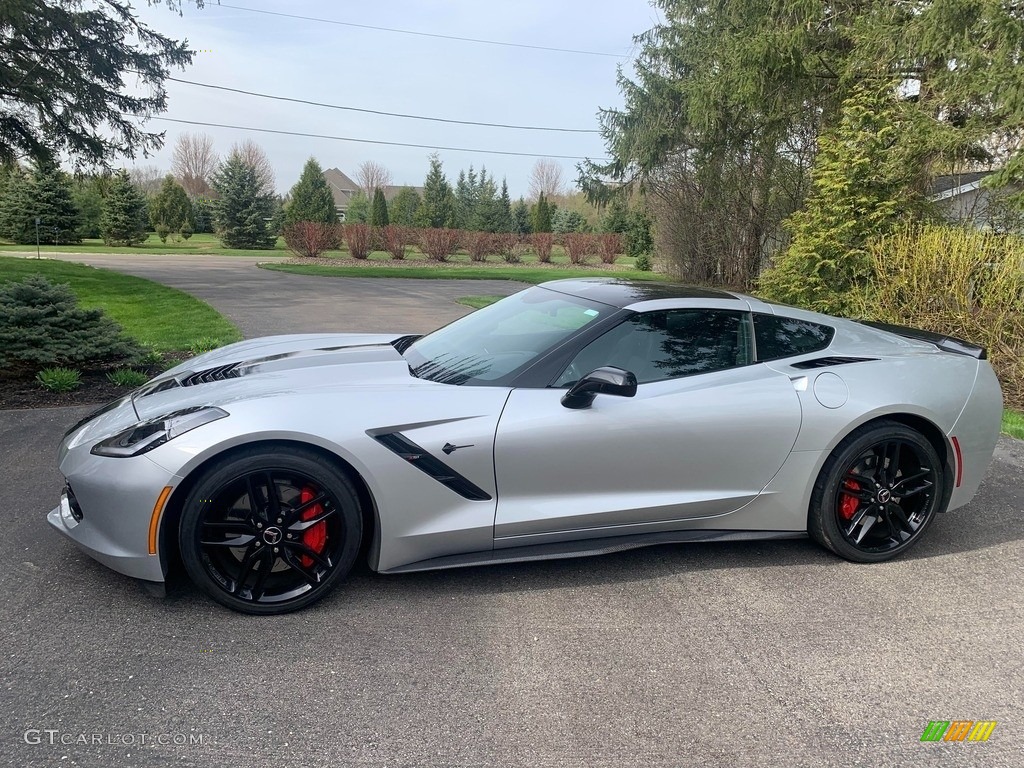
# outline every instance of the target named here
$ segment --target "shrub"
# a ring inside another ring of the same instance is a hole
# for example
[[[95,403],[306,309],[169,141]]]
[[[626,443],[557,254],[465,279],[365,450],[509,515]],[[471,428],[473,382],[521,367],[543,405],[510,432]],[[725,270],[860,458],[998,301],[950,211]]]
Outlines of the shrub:
[[[527,249],[527,244],[516,239],[507,250],[501,254],[503,259],[506,263],[521,263]]]
[[[344,225],[344,238],[350,253],[353,258],[362,260],[367,259],[372,249],[373,233],[371,226],[364,223],[354,223]]]
[[[642,253],[635,258],[634,268],[639,271],[651,271],[653,267],[652,261],[650,255],[647,253]]]
[[[562,239],[562,243],[571,264],[577,265],[586,263],[587,258],[594,250],[593,236],[586,234],[573,232],[564,235]]]
[[[148,375],[142,372],[126,368],[116,370],[107,374],[108,380],[115,385],[128,388],[136,388],[141,386],[146,383],[149,379]]]
[[[223,342],[219,338],[201,337],[189,343],[189,352],[194,356],[208,352],[223,346]]]
[[[613,232],[599,234],[596,241],[597,249],[601,262],[607,264],[614,264],[617,257],[622,252],[622,238],[620,234]]]
[[[537,255],[538,259],[541,263],[550,263],[554,239],[553,235],[549,232],[538,232],[530,236],[529,241]]]
[[[55,367],[42,370],[36,376],[37,381],[46,389],[52,392],[66,392],[71,391],[79,387],[81,383],[80,372],[75,369],[63,367]]]
[[[508,263],[517,263],[521,258],[511,261],[509,257],[513,255],[513,252],[519,242],[518,236],[509,232],[502,232],[492,235],[492,248],[495,253],[500,256]],[[521,255],[521,250],[516,255]]]
[[[154,230],[158,237],[162,243],[166,243],[167,239],[170,234],[171,230],[167,225],[161,223],[156,225]]]
[[[187,241],[191,237],[193,233],[193,229],[190,223],[187,221],[181,225],[180,234],[183,239]]]
[[[462,233],[458,230],[447,228],[430,228],[421,231],[420,246],[423,251],[430,259],[440,262],[445,262],[456,251],[459,246]]]
[[[1003,387],[1007,405],[1024,408],[1024,239],[949,226],[925,226],[918,228],[905,228],[869,243],[867,247],[873,272],[865,287],[851,296],[851,303],[862,315],[875,320],[911,326],[960,337],[985,346]]]
[[[383,228],[381,233],[381,237],[384,250],[388,252],[394,260],[404,260],[407,248],[413,244],[415,239],[413,230],[409,227],[391,224]]]
[[[40,275],[32,275],[19,282],[0,283],[0,370],[16,376],[27,376],[41,367],[73,367],[89,370],[104,370],[131,362],[143,353],[142,347],[123,334],[121,327],[98,309],[83,309],[77,306],[77,298],[67,285],[52,283]]]
[[[329,250],[336,250],[340,245],[341,234],[338,225],[312,221],[301,221],[284,226],[283,234],[286,245],[292,252],[301,257],[314,258]]]
[[[465,232],[463,240],[471,261],[476,262],[485,262],[487,254],[492,252],[494,236],[486,232]]]

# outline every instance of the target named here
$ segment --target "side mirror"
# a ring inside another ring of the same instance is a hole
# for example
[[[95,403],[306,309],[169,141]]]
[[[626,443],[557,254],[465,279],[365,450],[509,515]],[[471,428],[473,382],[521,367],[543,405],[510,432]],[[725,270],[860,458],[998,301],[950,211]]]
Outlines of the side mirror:
[[[579,379],[561,398],[561,403],[564,407],[572,409],[582,409],[590,406],[597,394],[605,394],[626,397],[634,397],[637,390],[637,380],[633,373],[616,367],[606,366],[595,370]]]

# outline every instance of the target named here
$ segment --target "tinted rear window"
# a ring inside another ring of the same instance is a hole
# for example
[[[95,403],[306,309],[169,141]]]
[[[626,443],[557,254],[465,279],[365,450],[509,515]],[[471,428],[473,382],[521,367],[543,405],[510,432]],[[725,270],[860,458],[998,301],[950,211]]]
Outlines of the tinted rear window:
[[[825,349],[830,343],[834,335],[834,329],[828,326],[801,320],[764,314],[754,314],[754,322],[757,356],[759,361],[771,360],[801,355]]]

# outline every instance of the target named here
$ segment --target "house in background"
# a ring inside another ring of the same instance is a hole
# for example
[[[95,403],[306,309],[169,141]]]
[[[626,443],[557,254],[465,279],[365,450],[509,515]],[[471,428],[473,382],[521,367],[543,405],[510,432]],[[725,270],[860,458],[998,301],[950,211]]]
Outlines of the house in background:
[[[1017,188],[994,190],[983,186],[983,181],[994,171],[978,171],[936,177],[929,189],[929,198],[943,218],[953,223],[972,224],[979,229],[987,229],[999,232],[1021,232],[1024,227],[1024,213],[1007,203],[1006,197],[1020,190]]]
[[[352,197],[361,189],[360,185],[337,168],[331,168],[323,171],[322,175],[331,190],[340,221],[345,221],[347,211]],[[383,188],[384,196],[389,204],[404,186],[390,185]],[[420,196],[423,192],[423,187],[412,187]]]

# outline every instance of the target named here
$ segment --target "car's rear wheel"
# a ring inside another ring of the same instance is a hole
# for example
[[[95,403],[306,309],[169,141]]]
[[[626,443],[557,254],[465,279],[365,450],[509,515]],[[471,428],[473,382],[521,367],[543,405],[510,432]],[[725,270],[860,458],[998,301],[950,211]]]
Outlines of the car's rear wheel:
[[[189,493],[182,511],[179,533],[183,563],[192,581],[219,603],[239,611],[256,614],[279,614],[303,608],[326,595],[351,569],[359,551],[362,532],[362,517],[357,494],[348,478],[329,461],[315,453],[293,448],[252,449],[233,455],[207,469]]]
[[[920,433],[899,423],[886,421],[867,425],[848,436],[835,450],[824,465],[812,492],[808,529],[814,539],[843,558],[856,562],[881,562],[903,553],[917,542],[946,502],[943,485],[945,475],[941,460],[932,444]]]

